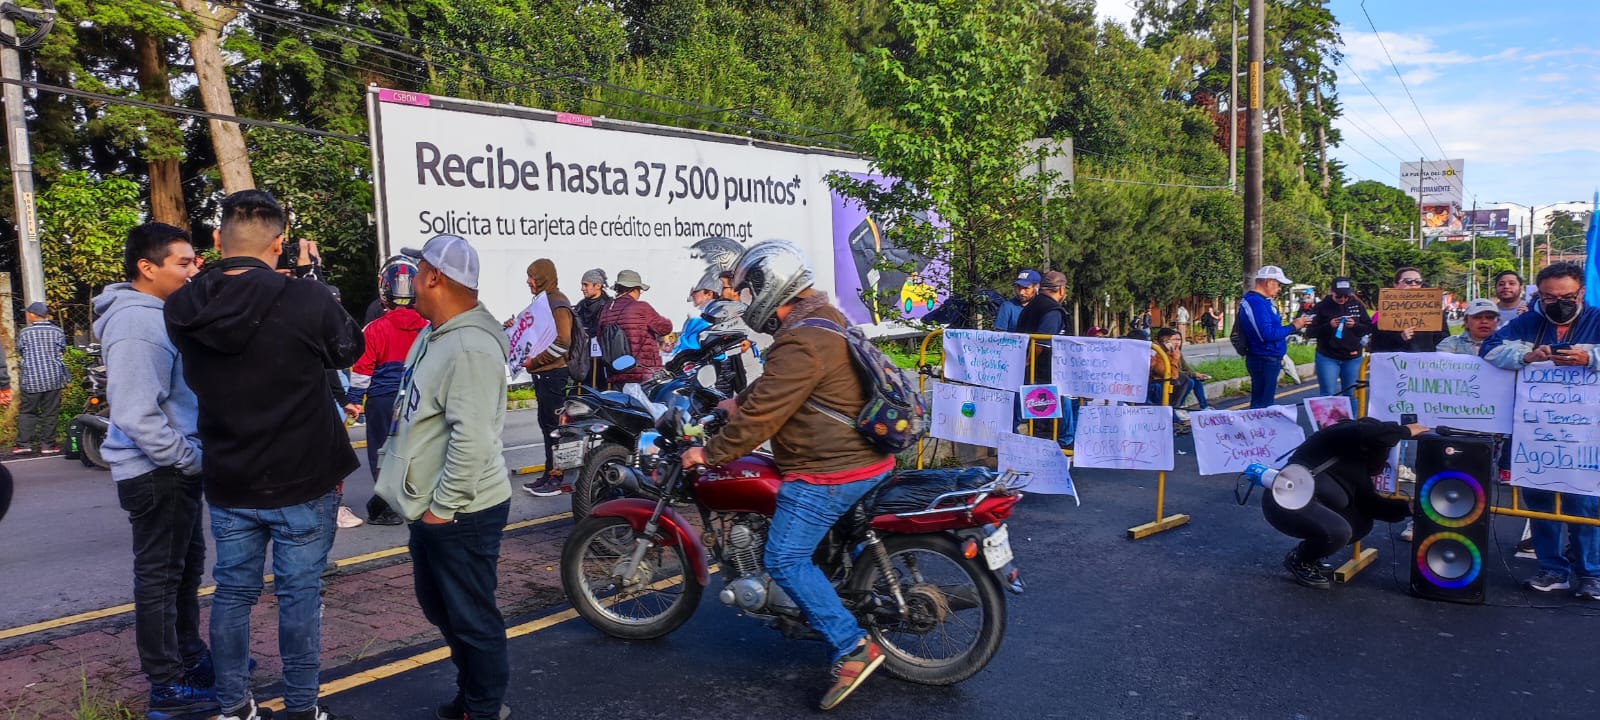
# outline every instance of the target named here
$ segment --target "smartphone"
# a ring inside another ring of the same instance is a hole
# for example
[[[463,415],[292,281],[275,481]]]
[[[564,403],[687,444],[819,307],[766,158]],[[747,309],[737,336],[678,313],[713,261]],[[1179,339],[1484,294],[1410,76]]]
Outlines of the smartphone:
[[[1554,343],[1550,345],[1550,352],[1553,354],[1558,354],[1571,349],[1572,347],[1572,343],[1566,342],[1562,342],[1558,343]]]
[[[1400,423],[1403,425],[1413,425],[1418,423],[1418,414],[1407,413],[1405,414],[1401,414]]]

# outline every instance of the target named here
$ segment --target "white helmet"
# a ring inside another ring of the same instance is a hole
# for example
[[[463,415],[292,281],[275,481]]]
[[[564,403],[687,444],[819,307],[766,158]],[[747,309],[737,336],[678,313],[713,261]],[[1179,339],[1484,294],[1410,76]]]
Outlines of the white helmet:
[[[756,331],[770,335],[778,330],[780,323],[776,313],[777,309],[814,284],[814,273],[800,249],[786,240],[774,239],[761,242],[748,248],[740,257],[734,268],[733,287],[740,292],[741,298],[747,305],[743,315],[746,324]]]

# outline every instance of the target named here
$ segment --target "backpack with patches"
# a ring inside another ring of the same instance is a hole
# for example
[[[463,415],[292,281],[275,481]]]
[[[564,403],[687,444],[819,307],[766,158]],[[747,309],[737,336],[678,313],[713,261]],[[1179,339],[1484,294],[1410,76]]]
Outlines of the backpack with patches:
[[[896,365],[856,328],[846,329],[827,319],[813,317],[802,321],[799,325],[823,329],[841,336],[846,342],[852,362],[868,399],[854,419],[808,398],[807,406],[839,422],[852,427],[878,451],[893,454],[913,447],[926,431],[926,408],[914,379]]]

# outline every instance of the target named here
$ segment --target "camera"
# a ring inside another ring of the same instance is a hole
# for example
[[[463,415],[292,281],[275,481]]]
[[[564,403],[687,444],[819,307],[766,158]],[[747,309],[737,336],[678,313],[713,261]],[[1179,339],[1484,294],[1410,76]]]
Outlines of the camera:
[[[282,251],[279,256],[276,268],[280,270],[295,270],[300,251],[300,244],[298,240],[286,240],[282,244]]]

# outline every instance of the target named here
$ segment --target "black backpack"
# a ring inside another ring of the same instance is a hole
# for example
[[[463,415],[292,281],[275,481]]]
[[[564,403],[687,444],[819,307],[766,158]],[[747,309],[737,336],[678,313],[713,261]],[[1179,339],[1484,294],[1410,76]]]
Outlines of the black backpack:
[[[600,343],[601,355],[606,371],[611,371],[617,358],[632,355],[632,349],[625,332],[619,323],[614,323],[602,326],[600,333]]]
[[[1245,323],[1249,322],[1245,317],[1249,306],[1245,303],[1241,303],[1239,310],[1229,334],[1229,341],[1236,352],[1241,357],[1247,356],[1249,352],[1249,344],[1241,329]]]
[[[566,365],[573,380],[581,384],[585,384],[591,381],[590,374],[592,367],[591,345],[589,336],[581,321],[574,310],[569,305],[568,310],[572,317],[570,341],[566,358]]]

